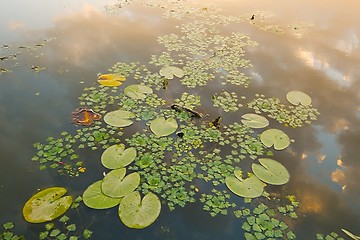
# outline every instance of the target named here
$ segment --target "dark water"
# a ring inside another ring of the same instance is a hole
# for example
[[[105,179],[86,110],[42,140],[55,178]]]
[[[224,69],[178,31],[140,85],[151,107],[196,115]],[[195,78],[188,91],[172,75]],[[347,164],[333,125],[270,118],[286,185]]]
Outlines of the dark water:
[[[36,239],[40,227],[24,222],[21,211],[23,204],[39,189],[59,185],[66,186],[71,194],[78,195],[90,184],[101,177],[101,172],[90,171],[76,179],[68,179],[46,171],[39,171],[38,166],[30,160],[35,152],[32,143],[44,141],[49,136],[57,137],[63,131],[75,131],[76,127],[71,124],[69,113],[79,105],[78,97],[85,87],[95,85],[97,73],[104,72],[118,61],[147,63],[152,55],[162,51],[155,40],[159,36],[177,31],[175,26],[182,22],[175,19],[164,18],[162,9],[147,8],[136,4],[127,6],[114,15],[104,13],[104,3],[100,1],[15,1],[1,1],[0,28],[1,44],[9,44],[8,48],[2,46],[0,56],[20,52],[16,60],[0,61],[0,66],[12,71],[0,75],[0,151],[1,155],[0,194],[0,222],[14,221],[19,234],[23,234],[30,239]],[[357,1],[337,2],[300,0],[295,3],[287,1],[228,1],[216,1],[226,14],[235,16],[259,10],[272,12],[271,24],[285,26],[302,20],[313,24],[304,30],[287,28],[287,33],[281,34],[261,30],[247,22],[228,26],[230,32],[237,31],[247,33],[260,46],[250,49],[246,56],[254,66],[248,70],[254,79],[245,93],[238,92],[251,97],[258,92],[285,100],[286,92],[296,89],[309,93],[313,100],[313,104],[321,114],[316,122],[303,128],[289,129],[287,134],[296,140],[287,151],[278,156],[291,173],[291,180],[282,191],[297,195],[301,204],[298,211],[299,219],[292,226],[299,239],[315,239],[315,233],[341,232],[341,227],[360,235],[360,123],[360,70],[360,20]],[[79,222],[91,223],[95,239],[242,239],[241,221],[229,216],[211,217],[196,204],[168,212],[165,207],[156,223],[143,230],[130,230],[122,225],[113,209],[100,211],[81,208],[75,216]],[[96,162],[101,153],[90,152],[87,156]],[[44,71],[36,72],[31,69],[32,65],[46,67]],[[169,90],[167,97],[173,99],[178,90]],[[89,162],[90,167],[100,167],[99,163]],[[30,46],[30,51],[19,46]],[[227,123],[237,119],[229,119]]]

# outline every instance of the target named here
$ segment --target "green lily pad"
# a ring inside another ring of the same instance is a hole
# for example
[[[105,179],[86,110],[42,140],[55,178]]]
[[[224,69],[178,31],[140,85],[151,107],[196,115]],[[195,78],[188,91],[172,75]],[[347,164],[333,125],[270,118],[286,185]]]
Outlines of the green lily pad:
[[[178,127],[178,123],[177,122],[174,118],[170,118],[166,120],[164,117],[160,117],[155,119],[151,122],[150,127],[151,131],[156,135],[161,137],[162,136],[167,136],[175,132]]]
[[[233,176],[230,176],[226,177],[226,186],[235,194],[242,197],[249,198],[255,198],[261,196],[266,185],[255,176],[253,175],[243,180],[242,181],[237,178]]]
[[[25,204],[23,208],[23,215],[26,221],[33,223],[40,223],[52,220],[60,216],[68,210],[72,203],[72,196],[64,196],[67,191],[65,188],[59,187],[51,187],[53,188],[48,188],[41,191],[37,193],[28,200]]]
[[[139,192],[135,191],[125,197],[121,202],[119,209],[119,216],[121,220],[127,227],[132,228],[141,229],[146,227],[152,224],[158,217],[160,213],[161,209],[161,203],[158,197],[154,194],[150,192],[146,194],[142,200]]]
[[[109,125],[117,127],[124,127],[129,126],[134,122],[129,118],[133,118],[135,115],[131,112],[123,110],[114,110],[116,111],[108,112],[104,117],[104,121]]]
[[[101,188],[104,194],[110,197],[118,198],[123,197],[132,192],[139,186],[140,182],[140,177],[139,173],[135,172],[125,176],[126,172],[126,168],[120,168],[122,169],[117,169],[113,170],[106,175],[103,180],[101,186]]]
[[[153,93],[153,89],[147,86],[136,84],[128,86],[124,89],[124,93],[131,98],[136,99],[142,99],[146,98],[147,95]]]
[[[113,207],[119,204],[122,199],[123,198],[114,198],[107,196],[102,192],[101,187],[102,180],[100,180],[90,185],[84,192],[82,197],[83,199],[84,204],[89,207],[95,209],[105,209]]]
[[[101,157],[101,161],[104,167],[108,168],[109,169],[113,169],[122,168],[130,164],[135,158],[137,154],[136,149],[132,147],[125,149],[125,145],[123,144],[119,144],[111,146],[104,151]]]
[[[266,158],[260,158],[259,160],[260,164],[253,163],[252,165],[252,169],[254,173],[258,178],[266,183],[272,184],[275,185],[280,185],[284,184],[288,182],[290,177],[288,172],[286,168],[280,163],[272,159]]]
[[[252,128],[263,128],[269,125],[269,121],[264,117],[260,115],[251,113],[249,113],[247,114],[242,115],[243,120],[242,118],[241,122],[244,124]]]
[[[167,66],[160,69],[159,74],[164,77],[168,79],[173,79],[174,76],[179,77],[177,78],[182,78],[184,75],[184,71],[180,68],[173,66]]]
[[[306,106],[310,105],[312,101],[311,97],[307,94],[301,91],[291,91],[287,93],[286,97],[289,102],[294,105],[298,105],[300,104],[304,106]]]
[[[290,142],[290,140],[287,134],[281,130],[277,129],[267,129],[269,130],[265,130],[260,136],[261,142],[267,147],[275,146],[273,147],[277,150],[282,150],[289,146]]]

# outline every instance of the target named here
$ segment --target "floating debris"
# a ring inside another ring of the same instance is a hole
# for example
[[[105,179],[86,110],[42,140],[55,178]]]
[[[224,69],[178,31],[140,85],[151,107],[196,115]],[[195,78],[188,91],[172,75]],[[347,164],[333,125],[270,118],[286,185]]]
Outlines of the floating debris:
[[[36,72],[38,73],[39,72],[45,69],[45,68],[34,65],[33,64],[30,68]]]
[[[186,107],[180,105],[175,103],[171,105],[171,109],[175,110],[179,112],[186,112],[190,113],[192,117],[202,118],[203,116],[203,114],[201,113]]]

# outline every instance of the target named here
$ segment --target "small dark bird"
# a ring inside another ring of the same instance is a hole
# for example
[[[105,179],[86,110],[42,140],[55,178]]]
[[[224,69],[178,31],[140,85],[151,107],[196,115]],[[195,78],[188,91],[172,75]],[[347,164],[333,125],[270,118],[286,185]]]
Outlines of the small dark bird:
[[[251,16],[250,20],[254,20],[255,16],[256,15],[252,15],[252,18]]]

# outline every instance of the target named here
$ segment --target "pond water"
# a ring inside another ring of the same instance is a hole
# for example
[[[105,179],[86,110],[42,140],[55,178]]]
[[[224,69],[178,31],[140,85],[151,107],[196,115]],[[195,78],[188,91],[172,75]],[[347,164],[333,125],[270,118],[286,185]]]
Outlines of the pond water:
[[[157,220],[149,227],[140,230],[127,228],[119,219],[117,207],[102,210],[91,209],[82,204],[66,213],[80,232],[89,228],[93,233],[91,239],[244,239],[252,234],[262,240],[260,233],[264,234],[264,239],[270,237],[265,229],[256,230],[248,216],[234,217],[234,210],[250,209],[250,214],[260,217],[252,210],[263,203],[277,211],[292,205],[286,196],[296,196],[295,210],[286,210],[275,217],[289,227],[279,230],[282,235],[273,236],[275,239],[292,239],[293,232],[297,239],[320,239],[334,232],[345,239],[351,239],[340,230],[345,229],[360,236],[360,16],[358,15],[359,1],[339,2],[299,0],[296,3],[282,0],[275,3],[267,1],[1,1],[2,14],[0,15],[0,134],[1,172],[0,174],[0,223],[14,222],[15,228],[11,230],[27,239],[38,239],[46,224],[26,223],[22,214],[23,204],[39,190],[60,185],[74,198],[81,196],[88,186],[104,177],[103,174],[110,171],[102,166],[100,159],[104,149],[87,147],[74,149],[83,163],[78,177],[56,172],[63,166],[39,170],[40,163],[31,159],[38,153],[33,143],[46,143],[48,137],[61,138],[61,132],[67,132],[73,136],[86,127],[73,125],[70,113],[83,105],[97,109],[96,101],[87,104],[91,100],[78,99],[90,86],[99,91],[98,74],[109,72],[108,69],[119,62],[130,64],[138,61],[139,77],[129,76],[113,95],[122,93],[124,88],[133,84],[144,83],[167,103],[154,109],[168,109],[184,92],[201,97],[201,105],[190,101],[191,108],[205,115],[202,119],[187,120],[180,124],[178,131],[186,134],[184,125],[200,126],[202,122],[206,129],[217,129],[207,123],[221,116],[219,132],[226,133],[226,127],[236,122],[241,123],[241,115],[255,111],[247,103],[277,97],[283,105],[272,102],[270,108],[274,110],[272,119],[268,113],[258,110],[271,122],[265,129],[282,129],[292,140],[289,147],[281,151],[262,146],[264,152],[245,155],[245,159],[236,165],[243,169],[243,178],[257,159],[269,157],[265,154],[271,150],[272,157],[285,166],[291,176],[288,183],[279,186],[269,184],[264,188],[269,195],[253,198],[249,203],[226,188],[224,175],[219,177],[220,185],[199,177],[183,185],[194,193],[195,203],[187,202],[184,207],[176,205],[174,210],[168,208],[169,196],[161,197],[162,209]],[[290,104],[285,95],[294,90],[306,93],[312,100],[310,111],[318,111],[317,119],[294,127],[276,120]],[[213,188],[231,195],[226,201],[236,204],[236,207],[229,208],[226,215],[220,213],[212,217],[199,199],[214,195]],[[155,76],[167,61],[180,67],[190,62],[183,78],[176,76],[164,87],[164,77],[154,77],[154,82],[143,76]],[[232,151],[241,151],[234,146],[222,146],[215,142],[204,142],[203,154],[193,144],[190,150],[196,158],[213,161],[205,155],[220,148],[223,160]],[[138,132],[152,134],[144,119],[119,131],[123,134],[117,138],[128,147],[131,141],[125,141]],[[226,78],[227,69],[223,66],[215,69],[219,71],[211,75],[211,65],[224,64],[230,68],[235,64],[242,65],[240,78]],[[124,103],[97,108],[102,114],[125,107]],[[252,135],[259,144],[260,134],[264,129],[255,129]],[[167,59],[166,54],[177,54],[186,49],[178,59]],[[170,136],[174,144],[179,138],[175,133]],[[170,150],[164,158],[170,166]],[[200,166],[209,166],[201,162],[194,171],[201,172]],[[205,72],[191,70],[209,67]],[[156,73],[151,75],[140,66],[145,65],[148,71]],[[251,225],[249,230],[244,224],[247,220]],[[103,119],[97,125],[107,126]],[[222,95],[229,102],[221,103]],[[220,101],[220,106],[214,106],[214,101]]]

